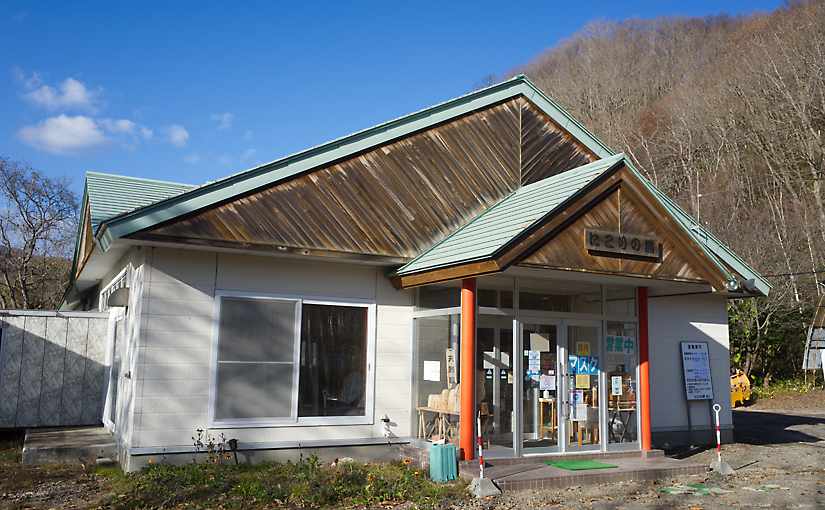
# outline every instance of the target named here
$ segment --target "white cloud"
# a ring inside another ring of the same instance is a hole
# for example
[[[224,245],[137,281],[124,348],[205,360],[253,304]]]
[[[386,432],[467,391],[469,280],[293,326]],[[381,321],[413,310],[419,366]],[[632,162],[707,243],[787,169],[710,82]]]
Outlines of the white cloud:
[[[144,139],[149,140],[153,138],[154,134],[153,130],[144,126],[140,127],[140,133],[141,135]]]
[[[82,82],[71,77],[66,79],[57,88],[44,84],[34,85],[40,81],[36,74],[33,74],[31,79],[25,81],[28,87],[34,89],[23,95],[26,99],[35,104],[50,110],[65,109],[74,109],[94,111],[101,94],[100,90],[91,90]]]
[[[66,153],[101,145],[107,141],[105,134],[96,121],[92,118],[80,115],[76,116],[69,116],[62,114],[58,116],[48,118],[35,125],[25,126],[18,132],[18,136],[25,142],[36,148],[54,153]]]
[[[167,131],[168,141],[173,145],[177,147],[182,147],[186,145],[188,141],[189,137],[189,132],[182,126],[177,124],[173,124],[167,127]]]
[[[222,130],[231,128],[234,119],[234,115],[228,111],[223,113],[216,113],[211,115],[212,120],[217,123],[217,129]]]
[[[249,141],[247,140],[251,140],[253,136],[253,131],[249,130],[246,130],[243,135],[243,139]]]
[[[99,124],[109,132],[121,134],[134,134],[136,130],[137,126],[133,121],[126,119],[100,119]]]
[[[184,162],[188,164],[195,164],[200,163],[201,159],[200,155],[196,153],[193,153],[188,155],[183,158]]]

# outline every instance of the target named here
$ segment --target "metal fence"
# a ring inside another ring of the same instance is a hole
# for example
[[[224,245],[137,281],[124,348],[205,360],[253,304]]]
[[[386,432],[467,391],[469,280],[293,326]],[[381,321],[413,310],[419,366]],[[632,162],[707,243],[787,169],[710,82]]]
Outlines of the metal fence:
[[[92,425],[101,423],[107,379],[106,360],[107,314],[96,312],[55,312],[16,310],[0,310],[0,428]]]

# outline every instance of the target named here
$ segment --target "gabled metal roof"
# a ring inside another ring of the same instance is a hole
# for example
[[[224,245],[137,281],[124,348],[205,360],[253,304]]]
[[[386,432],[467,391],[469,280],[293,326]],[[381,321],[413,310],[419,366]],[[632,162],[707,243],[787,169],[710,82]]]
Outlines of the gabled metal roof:
[[[115,217],[105,221],[98,237],[101,248],[105,251],[113,240],[232,198],[287,179],[298,174],[447,121],[473,111],[519,96],[526,97],[560,126],[600,158],[608,157],[614,153],[568,113],[557,103],[547,96],[523,75],[519,75],[509,80],[350,135],[190,190],[182,194]]]
[[[193,189],[193,185],[156,180],[139,178],[96,172],[87,172],[85,193],[89,203],[90,219],[93,231],[96,231],[99,224],[106,220],[180,194]]]
[[[399,269],[395,274],[404,275],[489,258],[506,246],[520,234],[534,225],[598,177],[624,159],[624,154],[618,154],[544,179],[520,188],[427,251]]]
[[[396,271],[396,277],[436,270],[442,268],[492,259],[505,251],[509,245],[523,233],[531,230],[548,217],[564,209],[565,203],[585,190],[590,184],[621,164],[627,167],[682,228],[685,233],[698,244],[706,256],[727,280],[739,284],[740,280],[731,270],[745,280],[751,280],[757,292],[767,296],[771,286],[760,274],[751,268],[729,248],[715,237],[649,181],[620,153],[550,177],[520,188],[485,211],[455,232]]]
[[[411,114],[222,179],[199,186],[89,172],[85,194],[88,198],[92,225],[100,248],[105,252],[113,240],[290,178],[294,176],[488,106],[523,95],[602,160],[548,178],[521,188],[400,269],[397,274],[409,274],[488,257],[504,247],[522,232],[551,212],[621,161],[636,175],[703,250],[708,258],[726,275],[732,270],[753,281],[759,291],[766,295],[770,284],[643,177],[621,154],[617,155],[524,76],[520,75],[509,80]]]

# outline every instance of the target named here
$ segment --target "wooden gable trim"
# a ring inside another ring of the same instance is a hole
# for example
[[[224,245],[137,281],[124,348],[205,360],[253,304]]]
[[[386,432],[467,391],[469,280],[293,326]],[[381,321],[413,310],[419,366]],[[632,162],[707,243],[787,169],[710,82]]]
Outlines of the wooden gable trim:
[[[397,277],[393,281],[400,289],[503,271],[512,265],[519,264],[588,212],[607,197],[620,189],[633,196],[646,221],[661,228],[665,231],[669,241],[674,243],[679,253],[704,280],[669,277],[672,281],[707,282],[717,290],[725,290],[726,277],[713,262],[706,257],[704,252],[648,191],[635,175],[622,164],[614,171],[609,171],[587,189],[560,210],[550,213],[534,227],[503,247],[489,259]],[[553,267],[557,269],[595,273],[601,272],[582,268]],[[641,277],[645,275],[627,273],[627,276]],[[546,267],[529,264],[523,265],[531,267]]]
[[[94,246],[94,237],[91,222],[91,216],[89,203],[87,201],[84,208],[84,212],[81,216],[83,222],[81,225],[80,243],[78,251],[78,263],[75,269],[75,277],[81,273],[93,250]]]

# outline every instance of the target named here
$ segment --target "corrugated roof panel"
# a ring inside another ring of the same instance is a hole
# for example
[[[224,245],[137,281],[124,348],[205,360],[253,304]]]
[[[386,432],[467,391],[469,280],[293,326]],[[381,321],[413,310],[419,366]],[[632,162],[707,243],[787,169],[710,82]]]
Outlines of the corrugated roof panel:
[[[94,230],[103,221],[151,204],[167,198],[174,197],[192,189],[194,185],[131,177],[95,172],[86,172],[86,191],[90,208],[90,219]]]
[[[492,256],[495,252],[549,213],[607,170],[623,159],[623,154],[618,154],[547,178],[520,188],[432,248],[398,270],[398,274],[402,275]]]

